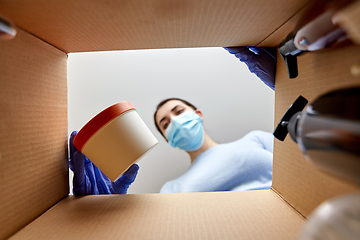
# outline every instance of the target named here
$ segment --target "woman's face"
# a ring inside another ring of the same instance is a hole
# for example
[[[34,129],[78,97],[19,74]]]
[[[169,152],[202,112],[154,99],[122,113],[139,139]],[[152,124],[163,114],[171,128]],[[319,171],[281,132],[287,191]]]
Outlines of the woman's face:
[[[170,100],[158,109],[156,116],[156,122],[158,125],[163,135],[165,136],[165,131],[170,123],[171,119],[171,117],[180,115],[182,113],[186,111],[195,111],[195,110],[181,101],[177,100]]]

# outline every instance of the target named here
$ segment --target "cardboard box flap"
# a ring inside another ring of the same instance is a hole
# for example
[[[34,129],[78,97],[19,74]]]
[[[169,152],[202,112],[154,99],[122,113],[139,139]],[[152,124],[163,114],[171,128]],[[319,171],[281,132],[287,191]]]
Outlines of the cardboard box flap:
[[[68,195],[67,130],[67,58],[66,54],[34,37],[20,30],[16,38],[10,41],[0,41],[0,138],[0,239],[4,239],[19,230],[63,198]]]
[[[294,239],[304,223],[304,219],[270,190],[261,191],[229,192],[195,193],[167,194],[117,195],[90,196],[80,197],[69,196],[15,235],[10,239],[124,239],[197,239]]]
[[[310,1],[304,0],[291,1],[281,0],[276,1],[252,0],[239,1],[235,0],[150,0],[134,0],[130,1],[122,0],[93,1],[83,0],[74,1],[68,0],[49,1],[45,0],[28,1],[22,0],[5,0],[0,2],[0,12],[13,21],[18,26],[60,49],[68,53],[73,52],[104,51],[112,50],[174,48],[196,47],[237,46],[257,45],[270,35]],[[268,41],[267,46],[277,46],[279,41]]]
[[[298,22],[303,15],[308,11],[311,6],[310,4],[307,4],[289,19],[280,27],[260,43],[257,45],[261,47],[272,46],[275,44],[275,46],[278,46],[281,42],[281,41],[285,39],[288,34],[293,31]]]
[[[298,57],[298,64],[299,76],[294,79],[289,79],[285,65],[280,55],[278,57],[275,91],[275,127],[290,106],[300,94],[304,96],[310,103],[321,95],[332,90],[356,85],[360,85],[359,77],[356,77],[351,74],[351,66],[359,60],[360,52],[360,46],[356,45],[345,45],[334,49],[315,52],[309,52]],[[360,190],[359,186],[356,186],[319,171],[315,166],[307,161],[296,143],[288,135],[284,142],[275,139],[274,150],[273,181],[273,187],[285,200],[302,214],[307,217],[319,204],[328,199],[343,194]]]

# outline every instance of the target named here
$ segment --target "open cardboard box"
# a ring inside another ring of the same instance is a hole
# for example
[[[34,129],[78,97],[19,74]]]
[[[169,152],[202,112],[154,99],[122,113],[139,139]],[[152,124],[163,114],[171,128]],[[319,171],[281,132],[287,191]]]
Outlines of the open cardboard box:
[[[69,195],[67,148],[67,53],[77,52],[140,49],[235,46],[257,45],[262,46],[277,46],[293,28],[302,12],[310,1],[212,0],[105,0],[101,1],[69,0],[48,1],[2,0],[0,4],[0,13],[18,26],[18,35],[12,41],[0,41],[0,238],[27,239],[96,239],[116,238],[121,239],[295,239],[306,219],[316,207],[329,198],[359,190],[359,187],[334,178],[319,171],[306,161],[297,145],[288,138],[283,142],[274,141],[273,189],[263,191],[124,195],[74,197]],[[299,76],[291,81],[288,77],[285,65],[279,55],[276,76],[275,125],[298,95],[302,95],[310,101],[329,90],[347,86],[359,85],[360,79],[350,74],[350,65],[359,60],[360,49],[359,45],[349,44],[340,48],[304,54],[298,58]]]

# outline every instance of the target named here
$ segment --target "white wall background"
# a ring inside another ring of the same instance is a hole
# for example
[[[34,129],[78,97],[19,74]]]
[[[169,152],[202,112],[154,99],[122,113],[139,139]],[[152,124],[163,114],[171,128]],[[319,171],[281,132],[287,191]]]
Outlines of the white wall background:
[[[240,138],[253,129],[273,132],[274,92],[264,84],[253,74],[249,72],[246,65],[222,48],[196,48],[189,49],[140,50],[69,54],[68,64],[69,112],[69,135],[74,130],[78,130],[90,119],[105,108],[115,103],[126,100],[132,104],[159,141],[158,145],[149,153],[138,162],[140,169],[136,180],[129,189],[128,193],[157,193],[165,182],[179,176],[186,171],[190,164],[190,159],[186,152],[170,147],[157,131],[153,122],[153,114],[158,103],[162,100],[169,97],[178,97],[189,101],[202,111],[204,118],[204,126],[210,137],[218,143],[230,142]]]

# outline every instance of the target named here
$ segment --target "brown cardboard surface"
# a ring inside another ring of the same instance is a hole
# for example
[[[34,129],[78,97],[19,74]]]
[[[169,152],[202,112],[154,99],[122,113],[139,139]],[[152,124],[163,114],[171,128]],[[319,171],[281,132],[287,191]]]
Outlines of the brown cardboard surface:
[[[307,20],[309,16],[314,17],[326,10],[326,9],[337,6],[339,10],[346,6],[345,9],[337,11],[337,16],[334,20],[334,22],[338,22],[347,32],[353,39],[354,42],[358,42],[359,34],[359,29],[358,24],[360,20],[359,13],[359,3],[348,4],[353,0],[341,1],[343,0],[331,1],[321,1],[317,0],[308,2],[304,7],[297,12],[289,19],[259,44],[257,45],[261,47],[272,46],[277,47],[286,37],[290,32],[299,30],[294,30],[295,27],[302,27]],[[302,23],[298,24],[300,20]]]
[[[20,30],[17,35],[12,41],[0,41],[0,175],[0,239],[6,238],[26,225],[68,194],[68,167],[66,154],[67,130],[67,57],[65,53]]]
[[[295,239],[305,219],[301,216],[270,190],[262,191],[230,192],[196,193],[163,194],[123,195],[110,195],[77,197],[69,196],[15,235],[12,239],[130,239],[198,239]]]
[[[182,1],[178,0],[90,1],[85,0],[73,1],[68,0],[46,1],[5,0],[0,2],[0,12],[12,20],[20,27],[44,40],[39,39],[19,29],[18,35],[14,40],[0,43],[0,239],[10,236],[31,221],[37,219],[15,235],[13,239],[32,238],[61,238],[182,239],[294,239],[304,220],[300,215],[271,191],[140,195],[67,197],[39,218],[36,218],[68,194],[68,169],[66,157],[67,123],[66,52],[151,48],[247,45],[276,46],[292,28],[298,15],[308,1],[222,0],[212,0]],[[359,60],[360,46],[347,46],[336,50],[305,54],[299,57],[299,77],[293,80],[288,79],[285,65],[279,55],[276,83],[275,124],[277,122],[300,93],[310,101],[320,94],[342,86],[359,85],[360,79],[350,75],[350,65]],[[283,144],[275,140],[274,158],[273,189],[305,217],[325,199],[360,189],[322,173],[307,163],[296,144],[287,138]]]
[[[282,40],[284,40],[289,33],[293,31],[295,27],[299,20],[308,9],[308,5],[304,5],[306,6],[304,7],[297,12],[289,19],[282,25],[277,29],[270,35],[260,43],[257,45],[260,47],[265,47],[269,46],[276,47],[280,44]]]
[[[0,5],[0,12],[10,19],[17,25],[62,50],[66,52],[79,52],[112,50],[199,47],[239,46],[256,45],[261,42],[277,29],[303,7],[310,0],[298,0],[294,1],[280,0],[245,0],[241,1],[235,0],[110,0],[97,1],[79,0],[58,0],[54,1],[42,0],[27,1],[23,0],[1,0]],[[268,39],[266,45],[276,46],[279,42]]]
[[[350,72],[351,65],[360,59],[360,45],[349,45],[330,50],[324,50],[316,52],[310,52],[298,57],[298,64],[299,76],[294,79],[289,79],[285,65],[279,54],[278,58],[275,93],[275,126],[289,107],[299,95],[304,96],[310,102],[322,94],[334,89],[356,85],[360,85],[360,78],[352,76]],[[306,161],[297,144],[288,135],[283,143],[275,139],[274,152],[273,181],[273,187],[280,195],[303,215],[307,216],[322,202],[332,197],[354,191],[360,190],[360,188],[326,174],[319,171],[311,164]]]

